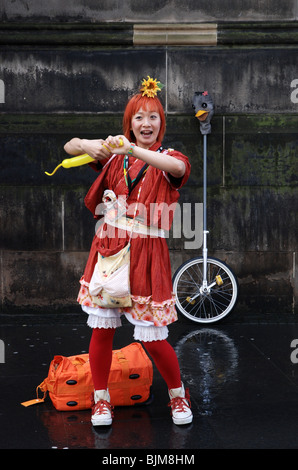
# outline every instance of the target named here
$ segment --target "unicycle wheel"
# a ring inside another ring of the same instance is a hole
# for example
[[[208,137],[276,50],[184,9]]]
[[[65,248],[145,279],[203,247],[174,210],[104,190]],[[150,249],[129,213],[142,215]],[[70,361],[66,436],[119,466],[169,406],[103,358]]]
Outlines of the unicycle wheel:
[[[199,257],[188,260],[178,268],[173,277],[173,288],[176,298],[176,309],[187,318],[198,323],[212,323],[220,321],[230,313],[234,307],[238,296],[238,283],[236,278],[231,269],[223,262],[215,258],[207,257],[207,270],[206,275],[207,279],[207,283],[203,286],[203,257]]]

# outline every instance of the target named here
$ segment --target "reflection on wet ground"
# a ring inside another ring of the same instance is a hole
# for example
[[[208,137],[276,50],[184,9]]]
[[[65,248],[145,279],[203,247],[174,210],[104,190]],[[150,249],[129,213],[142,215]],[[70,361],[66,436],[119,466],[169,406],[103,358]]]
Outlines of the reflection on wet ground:
[[[113,425],[105,429],[91,427],[90,410],[61,412],[56,410],[48,398],[44,403],[26,408],[19,403],[35,398],[35,389],[47,375],[50,361],[57,354],[68,356],[87,352],[91,332],[80,317],[66,315],[55,322],[51,316],[41,318],[33,316],[5,318],[0,331],[1,346],[0,369],[1,392],[0,399],[0,449],[9,449],[133,449],[285,449],[298,447],[298,365],[291,341],[298,338],[298,323],[238,323],[228,322],[211,326],[201,326],[183,319],[170,327],[169,340],[178,354],[184,382],[190,389],[194,420],[192,424],[180,427],[174,425],[171,419],[166,386],[154,366],[153,399],[150,404],[131,407],[119,407],[115,409]],[[113,348],[118,349],[133,341],[131,325],[124,323],[123,327],[117,331]]]

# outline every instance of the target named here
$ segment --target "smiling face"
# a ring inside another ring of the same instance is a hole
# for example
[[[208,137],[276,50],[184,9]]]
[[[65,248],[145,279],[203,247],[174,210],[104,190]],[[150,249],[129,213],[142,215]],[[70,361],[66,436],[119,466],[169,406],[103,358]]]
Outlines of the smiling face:
[[[155,111],[143,110],[143,108],[140,108],[137,113],[132,116],[131,125],[131,129],[136,139],[136,144],[140,147],[148,149],[157,141],[161,125],[161,119],[159,113]]]
[[[123,118],[123,133],[127,139],[141,146],[150,146],[157,141],[162,142],[165,133],[166,125],[164,110],[162,105],[158,98],[149,98],[139,93],[133,96],[128,102],[126,106]],[[149,117],[147,124],[143,127],[143,131],[140,127],[143,122]],[[159,126],[159,132],[157,136],[155,135],[156,125]],[[157,119],[152,115],[157,115],[159,119]],[[157,124],[157,120],[159,120],[159,124]]]

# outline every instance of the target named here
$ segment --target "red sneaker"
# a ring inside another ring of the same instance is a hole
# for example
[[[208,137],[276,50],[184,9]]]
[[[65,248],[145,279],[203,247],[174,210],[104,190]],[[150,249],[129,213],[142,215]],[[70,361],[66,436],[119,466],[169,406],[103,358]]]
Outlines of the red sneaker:
[[[93,426],[106,426],[112,424],[113,412],[113,407],[110,402],[110,396],[108,390],[95,390],[94,393],[94,399],[92,408],[92,412],[91,421]]]
[[[193,419],[193,415],[191,409],[191,405],[189,393],[188,389],[184,390],[184,385],[182,384],[181,388],[177,388],[169,390],[169,395],[171,400],[168,406],[171,406],[172,413],[172,417],[174,424],[179,425],[187,424],[191,423]]]

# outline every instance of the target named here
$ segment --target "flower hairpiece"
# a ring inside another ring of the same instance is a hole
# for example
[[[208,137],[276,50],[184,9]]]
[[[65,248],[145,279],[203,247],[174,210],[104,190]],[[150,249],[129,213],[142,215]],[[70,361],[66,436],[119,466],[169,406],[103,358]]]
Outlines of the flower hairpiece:
[[[140,92],[142,92],[142,96],[146,96],[150,98],[155,98],[153,97],[157,96],[157,92],[161,90],[164,86],[161,82],[156,79],[151,78],[148,74],[147,79],[143,79],[142,84],[141,82],[142,88],[141,86]]]

